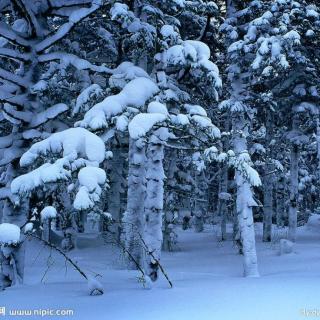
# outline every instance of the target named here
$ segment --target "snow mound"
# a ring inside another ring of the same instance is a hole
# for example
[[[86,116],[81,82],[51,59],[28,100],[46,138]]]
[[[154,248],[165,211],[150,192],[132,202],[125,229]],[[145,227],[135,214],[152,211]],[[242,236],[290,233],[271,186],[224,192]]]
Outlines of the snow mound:
[[[319,232],[320,228],[320,215],[316,214],[314,214],[310,216],[307,223],[307,227],[308,229],[312,229],[318,232]]]
[[[0,225],[0,244],[3,245],[10,245],[19,243],[20,239],[20,228],[17,226],[13,224],[7,223],[3,223],[1,224]]]
[[[294,246],[293,242],[290,241],[286,239],[280,239],[280,255],[292,253],[293,251],[293,246]]]
[[[97,279],[90,276],[87,281],[88,290],[89,294],[93,296],[98,295],[102,295],[104,292],[103,286]]]
[[[136,139],[137,139],[146,135],[153,127],[153,126],[166,120],[167,118],[168,117],[164,114],[160,113],[142,113],[137,115],[133,118],[129,124],[129,133],[131,138]]]
[[[42,222],[43,221],[48,219],[52,219],[56,218],[57,214],[57,213],[56,209],[52,206],[46,206],[40,213]]]
[[[142,280],[143,284],[143,287],[148,290],[151,290],[153,287],[153,283],[149,276],[145,275],[144,275]]]

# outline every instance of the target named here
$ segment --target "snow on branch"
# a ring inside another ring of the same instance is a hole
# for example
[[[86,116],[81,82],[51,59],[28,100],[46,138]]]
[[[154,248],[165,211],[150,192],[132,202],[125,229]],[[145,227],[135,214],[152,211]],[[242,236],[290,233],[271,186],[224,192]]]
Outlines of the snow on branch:
[[[102,88],[97,84],[93,84],[83,90],[78,97],[77,97],[75,106],[72,112],[73,116],[74,115],[85,109],[86,104],[89,102],[92,97],[99,97],[102,92]]]
[[[28,88],[29,83],[28,82],[27,80],[17,75],[7,71],[1,68],[0,69],[0,78],[4,79],[17,85],[24,88]]]
[[[21,16],[26,18],[30,27],[31,31],[32,36],[42,36],[44,31],[41,27],[38,21],[30,7],[30,3],[26,1],[20,0],[12,0],[12,1],[16,6],[20,12]]]
[[[55,118],[60,114],[64,113],[65,112],[69,109],[67,105],[62,103],[59,103],[48,108],[44,111],[39,113],[34,117],[33,118],[29,125],[30,128],[34,128],[39,126],[50,120]]]
[[[41,219],[41,221],[48,220],[48,219],[52,219],[56,218],[57,214],[57,213],[56,209],[52,206],[45,206],[40,213]]]
[[[176,66],[181,67],[190,68],[190,73],[196,78],[205,77],[203,78],[209,79],[212,84],[214,90],[218,89],[222,87],[222,83],[221,79],[219,75],[219,70],[217,66],[210,60],[210,50],[208,46],[204,43],[200,41],[194,40],[186,40],[178,44],[171,47],[163,52],[156,55],[156,59],[163,62],[165,66]],[[217,92],[216,95],[217,98]]]
[[[11,245],[15,245],[19,243],[20,241],[20,228],[17,226],[13,224],[7,223],[3,223],[1,224],[0,225],[0,245],[5,245],[3,246]]]
[[[31,61],[31,59],[30,54],[25,53],[21,53],[15,50],[10,49],[6,48],[0,48],[0,56],[13,59],[14,60],[18,60],[26,62]]]
[[[36,52],[41,52],[48,48],[58,41],[65,37],[77,23],[78,23],[100,8],[101,4],[102,4],[101,0],[93,0],[92,3],[91,7],[87,8],[82,8],[78,9],[71,13],[69,17],[69,21],[61,26],[52,36],[49,36],[45,39],[36,45],[35,48]]]
[[[30,172],[26,174],[20,176],[14,179],[11,184],[11,190],[13,194],[21,195],[28,194],[33,191],[37,188],[45,184],[50,183],[54,183],[60,181],[65,181],[71,178],[71,173],[69,169],[70,167],[70,163],[67,158],[62,158],[64,159],[59,159],[52,164],[46,163]]]
[[[133,107],[138,108],[142,106],[159,91],[158,86],[150,79],[141,77],[132,80],[127,84],[125,86],[120,93],[106,98],[101,102],[92,107],[85,115],[83,120],[76,124],[77,125],[95,130],[108,127],[107,120],[114,116],[121,114],[127,107]]]
[[[102,191],[101,187],[105,184],[107,179],[105,171],[103,169],[96,167],[85,167],[80,170],[78,175],[78,179],[80,186],[79,190],[76,195],[74,202],[74,208],[78,210],[86,210],[91,208],[94,206],[95,202],[99,201]]]
[[[26,40],[21,37],[12,29],[5,23],[4,22],[0,22],[0,36],[8,40],[14,44],[23,46],[24,47],[30,47],[33,45],[28,41]]]
[[[31,166],[39,158],[45,158],[51,155],[63,155],[52,163],[47,162],[30,172],[20,176],[14,179],[11,184],[11,190],[13,194],[22,195],[29,194],[37,188],[49,183],[54,183],[71,179],[73,170],[74,172],[80,167],[88,166],[79,170],[78,177],[80,189],[76,197],[75,208],[80,209],[86,209],[92,207],[95,202],[99,201],[101,193],[101,186],[106,182],[106,176],[105,171],[97,167],[105,158],[105,147],[103,141],[97,136],[83,128],[72,128],[54,134],[42,141],[34,144],[20,159],[20,164],[22,167]]]
[[[36,143],[25,153],[23,155],[20,160],[20,165],[24,167],[30,165],[41,156],[45,156],[51,153],[57,154],[62,153],[64,157],[69,157],[69,159],[74,160],[81,158],[87,159],[97,165],[103,161],[105,157],[105,147],[103,141],[97,136],[83,128],[71,128],[64,131],[53,134],[48,138],[40,142]]]
[[[20,124],[20,121],[27,122],[29,122],[31,119],[33,114],[29,111],[18,111],[11,105],[7,103],[5,103],[3,107],[3,114],[6,114],[18,121]]]
[[[27,103],[25,97],[25,95],[17,95],[19,96],[10,93],[3,90],[0,90],[0,102],[4,103],[8,103],[17,106],[23,106]]]
[[[92,0],[48,0],[49,4],[50,2],[50,7],[57,9],[67,7],[80,6],[78,5],[91,4],[92,2]]]
[[[131,138],[136,139],[146,136],[149,131],[157,124],[161,123],[167,119],[166,115],[162,113],[140,113],[133,118],[129,124],[128,129],[129,127],[129,133],[131,137]]]
[[[81,70],[90,70],[96,72],[104,73],[108,73],[111,74],[113,70],[104,66],[97,66],[84,59],[80,58],[75,55],[71,54],[68,54],[64,52],[53,52],[55,53],[51,53],[40,55],[38,61],[41,62],[48,62],[56,60],[59,60],[61,64],[65,67],[69,65],[73,65],[76,69]]]

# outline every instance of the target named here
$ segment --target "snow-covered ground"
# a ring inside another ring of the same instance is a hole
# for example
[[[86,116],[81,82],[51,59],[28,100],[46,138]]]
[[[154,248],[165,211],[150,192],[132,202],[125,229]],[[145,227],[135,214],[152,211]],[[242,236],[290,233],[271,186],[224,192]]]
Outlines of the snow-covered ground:
[[[49,258],[50,251],[35,243],[29,243],[25,285],[13,288],[0,293],[0,307],[5,306],[7,310],[12,309],[71,309],[75,312],[72,319],[148,320],[190,320],[227,320],[231,319],[244,320],[291,320],[307,318],[314,318],[310,312],[320,311],[319,289],[320,285],[320,233],[317,229],[306,226],[299,228],[297,241],[293,253],[279,256],[279,243],[261,243],[261,225],[257,225],[257,246],[261,278],[242,278],[242,257],[238,255],[232,241],[219,242],[212,226],[207,226],[204,233],[195,233],[191,230],[179,232],[179,241],[180,251],[163,254],[162,263],[174,285],[173,289],[169,289],[167,281],[162,277],[150,290],[144,289],[137,280],[138,272],[120,269],[121,260],[115,248],[104,245],[102,241],[92,238],[79,240],[79,247],[69,255],[89,274],[95,272],[101,274],[105,292],[103,296],[88,296],[86,283],[70,266],[66,266],[64,260],[53,252]],[[277,232],[276,238],[282,238],[283,232]],[[29,315],[28,319],[39,318]]]

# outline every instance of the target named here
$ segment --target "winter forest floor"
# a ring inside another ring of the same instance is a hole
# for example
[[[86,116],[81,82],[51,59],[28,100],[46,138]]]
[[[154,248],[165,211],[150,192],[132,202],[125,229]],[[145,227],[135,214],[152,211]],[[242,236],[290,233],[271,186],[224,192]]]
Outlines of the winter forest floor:
[[[141,284],[137,282],[138,272],[121,270],[119,255],[116,249],[104,245],[96,239],[83,239],[79,241],[79,248],[69,254],[88,274],[92,271],[101,274],[105,292],[102,296],[88,296],[85,282],[70,266],[66,266],[63,258],[52,252],[52,257],[48,259],[50,252],[35,242],[28,244],[28,253],[25,284],[0,293],[0,306],[4,306],[8,309],[74,309],[73,319],[136,320],[190,320],[227,320],[231,319],[244,320],[291,320],[316,317],[307,317],[303,310],[307,311],[320,310],[319,288],[320,282],[320,233],[312,226],[299,227],[298,238],[293,253],[279,256],[279,243],[261,243],[261,225],[257,224],[257,247],[261,277],[246,279],[242,277],[242,261],[231,241],[220,243],[211,225],[202,233],[196,233],[192,230],[178,232],[180,251],[163,254],[162,263],[174,285],[173,289],[168,289],[168,284],[163,277],[149,290],[143,289]],[[26,319],[39,319],[40,317],[30,316]],[[281,238],[281,232],[277,232],[277,237]]]

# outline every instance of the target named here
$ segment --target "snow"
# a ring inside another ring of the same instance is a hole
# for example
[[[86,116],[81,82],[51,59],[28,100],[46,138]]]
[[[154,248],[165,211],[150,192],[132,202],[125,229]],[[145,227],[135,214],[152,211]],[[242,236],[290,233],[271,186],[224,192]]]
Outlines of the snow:
[[[117,130],[122,131],[122,132],[126,131],[128,127],[129,121],[128,117],[124,115],[120,115],[120,116],[116,118],[116,126]]]
[[[48,85],[47,81],[43,80],[38,81],[35,85],[33,85],[30,89],[30,91],[33,93],[35,93],[43,91],[47,89]]]
[[[292,241],[285,239],[280,239],[280,255],[292,253],[293,251],[293,249],[294,245]]]
[[[159,113],[163,114],[167,116],[168,115],[168,111],[166,106],[165,105],[161,103],[156,101],[153,101],[149,103],[147,110],[148,113]]]
[[[197,76],[200,72],[194,72],[195,70],[204,69],[208,73],[206,77],[210,76],[214,81],[214,86],[221,87],[222,83],[219,76],[219,72],[218,67],[210,60],[210,50],[208,46],[204,43],[200,41],[194,40],[185,40],[179,44],[172,46],[161,54],[156,54],[156,59],[160,60],[166,65],[176,65],[183,66],[188,65],[192,67],[191,73]]]
[[[17,32],[20,33],[27,33],[28,31],[28,24],[26,20],[24,19],[17,19],[17,21],[16,19],[12,25],[12,29]]]
[[[104,292],[103,285],[95,278],[91,276],[88,279],[88,289],[89,295],[102,295]]]
[[[28,194],[35,189],[48,183],[52,183],[64,180],[65,181],[71,179],[71,172],[84,165],[89,165],[96,166],[102,162],[105,158],[105,146],[103,141],[97,136],[83,128],[72,128],[64,131],[53,134],[48,138],[35,144],[26,152],[20,157],[20,165],[24,167],[32,165],[38,158],[52,154],[61,154],[62,158],[57,159],[54,163],[45,163],[39,167],[29,172],[14,179],[11,184],[11,191],[15,194]]]
[[[80,112],[81,111],[87,111],[87,109],[84,105],[90,101],[90,99],[99,97],[99,96],[102,92],[102,91],[101,87],[97,84],[92,84],[81,92],[79,96],[77,97],[75,106],[73,110],[73,114],[76,114]]]
[[[69,16],[69,21],[61,25],[57,31],[53,34],[47,37],[43,40],[35,45],[34,48],[37,52],[41,52],[51,46],[65,36],[74,26],[74,25],[82,20],[98,9],[101,5],[101,0],[95,0],[93,1],[92,2],[92,6],[87,8],[82,8],[74,10]]]
[[[24,233],[28,233],[33,231],[33,228],[34,226],[32,222],[30,222],[26,224],[24,228]]]
[[[50,250],[33,241],[27,243],[27,254],[30,258],[27,262],[25,273],[25,284],[0,292],[1,305],[6,306],[7,311],[11,309],[73,309],[75,319],[106,319],[106,311],[111,319],[132,320],[150,320],[150,313],[155,320],[174,320],[178,319],[189,320],[199,319],[204,320],[220,319],[227,320],[260,320],[281,319],[300,320],[307,311],[318,308],[319,302],[319,283],[318,278],[320,266],[319,259],[315,259],[320,249],[320,237],[317,231],[310,233],[305,227],[299,228],[294,253],[287,255],[279,256],[279,242],[265,244],[261,240],[261,224],[256,224],[257,246],[261,277],[247,279],[242,277],[242,259],[231,241],[220,242],[217,235],[218,227],[206,226],[204,233],[195,233],[191,230],[184,231],[178,230],[179,251],[163,253],[162,264],[173,283],[173,288],[169,289],[166,281],[161,274],[159,281],[153,284],[151,290],[145,290],[137,278],[140,274],[136,271],[123,269],[119,263],[119,255],[113,245],[106,245],[98,238],[90,239],[90,247],[74,250],[68,254],[93,278],[93,271],[102,275],[98,280],[106,289],[104,295],[94,297],[88,296],[88,284],[71,266],[66,267],[64,258],[51,251],[55,264],[51,266],[42,282],[41,279],[46,269]],[[276,237],[286,233],[286,229],[274,229]],[[230,237],[232,232],[231,226],[227,226]]]
[[[171,122],[177,125],[179,125],[184,126],[189,124],[190,122],[188,116],[184,114],[179,114],[177,115],[172,115],[171,118]]]
[[[198,105],[195,105],[185,104],[184,107],[190,115],[198,115],[206,117],[207,115],[206,111],[205,110],[205,109]]]
[[[44,54],[39,56],[39,60],[40,62],[44,62],[58,60],[60,61],[61,67],[65,68],[71,65],[77,69],[78,70],[86,70],[88,69],[96,72],[107,73],[112,73],[112,70],[104,66],[97,66],[84,59],[80,58],[77,56],[73,54],[69,54],[64,52],[52,52],[54,53],[50,53]]]
[[[285,40],[286,39],[291,41],[295,44],[300,44],[300,40],[301,38],[298,32],[294,30],[292,30],[290,31],[283,36]]]
[[[96,167],[84,167],[79,171],[78,175],[78,179],[80,187],[76,195],[73,205],[75,209],[80,210],[86,210],[94,206],[95,202],[99,201],[102,191],[101,185],[102,187],[106,182],[106,174],[104,170],[100,168]]]
[[[56,218],[57,214],[57,213],[56,209],[52,206],[46,206],[45,209],[44,207],[40,213],[41,219],[42,221],[50,219],[52,219]]]
[[[110,14],[111,12],[111,18],[112,20],[116,20],[120,18],[122,16],[126,16],[128,13],[128,9],[129,9],[127,5],[116,2],[111,9]]]
[[[21,175],[14,179],[11,183],[11,190],[13,194],[21,194],[19,195],[27,194],[46,183],[50,183],[69,179],[71,176],[71,172],[65,168],[70,166],[70,163],[65,159],[60,159],[52,164],[46,163],[30,172],[26,174]]]
[[[157,93],[159,89],[153,81],[147,78],[143,77],[139,77],[130,81],[129,83],[125,85],[121,92],[115,95],[107,97],[101,102],[92,107],[85,115],[83,120],[77,124],[84,127],[89,127],[94,130],[95,130],[107,127],[107,121],[112,117],[120,114],[125,111],[126,107],[134,107],[138,108],[142,106],[151,98]]]
[[[317,18],[319,17],[319,13],[315,10],[314,9],[309,7],[308,9],[307,7],[307,17]]]
[[[142,68],[135,66],[132,62],[126,61],[124,62],[123,62],[118,66],[114,69],[113,74],[116,75],[125,75],[125,79],[128,80],[133,80],[133,79],[141,77],[150,78],[148,74]]]
[[[129,124],[129,133],[131,138],[136,139],[143,137],[153,128],[153,126],[166,120],[167,118],[166,114],[160,113],[140,113],[133,118]]]
[[[160,32],[163,37],[166,38],[173,36],[175,36],[177,33],[174,29],[172,25],[163,25],[161,28]]]
[[[37,113],[36,116],[31,119],[29,126],[30,128],[34,128],[39,126],[51,119],[55,118],[59,115],[65,112],[69,109],[67,105],[62,103],[60,103],[49,107],[45,110],[45,111]]]
[[[46,155],[49,153],[62,153],[63,157],[70,157],[68,158],[74,160],[78,157],[82,157],[98,164],[104,160],[105,154],[105,147],[103,141],[98,137],[84,128],[71,128],[64,131],[52,134],[50,137],[40,142],[34,144],[27,152],[23,154],[20,160],[20,165],[24,167],[30,165],[41,156]]]
[[[207,117],[200,116],[198,115],[193,115],[191,119],[198,125],[202,128],[207,128],[212,126],[212,124],[211,120]]]
[[[79,171],[78,178],[80,185],[85,186],[87,187],[89,191],[93,191],[95,189],[100,185],[103,185],[106,181],[106,174],[104,170],[100,168],[94,167],[86,167],[84,168],[83,168]]]
[[[8,223],[3,223],[1,224],[0,225],[0,245],[13,245],[19,243],[20,239],[20,228],[16,225]]]

